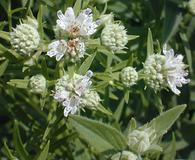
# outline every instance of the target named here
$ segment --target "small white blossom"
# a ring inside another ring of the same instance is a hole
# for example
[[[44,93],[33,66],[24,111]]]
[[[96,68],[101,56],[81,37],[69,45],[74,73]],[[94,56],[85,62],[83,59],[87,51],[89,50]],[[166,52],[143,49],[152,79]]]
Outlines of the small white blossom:
[[[63,40],[58,40],[53,42],[49,44],[48,49],[49,47],[49,51],[47,53],[48,56],[51,57],[55,57],[57,61],[61,60],[62,58],[63,57],[64,57],[69,60],[74,62],[75,61],[79,60],[80,58],[84,57],[85,51],[85,43],[80,40],[80,39],[77,38],[72,40],[67,41]]]
[[[190,80],[185,78],[188,74],[189,73],[185,70],[186,66],[183,62],[183,56],[181,55],[174,55],[174,51],[173,49],[167,50],[165,45],[163,48],[163,54],[165,55],[166,59],[165,65],[164,68],[166,71],[166,75],[167,81],[169,85],[169,87],[175,94],[179,95],[180,93],[180,91],[176,88],[178,87],[182,87],[183,84],[186,84],[190,82]]]
[[[61,103],[64,108],[64,116],[66,117],[70,114],[75,114],[80,107],[86,107],[83,105],[81,105],[81,101],[83,102],[84,97],[85,99],[86,94],[90,92],[90,86],[92,82],[90,80],[93,74],[93,72],[89,70],[84,76],[76,74],[75,73],[73,77],[71,77],[68,75],[66,75],[59,79],[55,86],[54,99],[59,102]]]
[[[68,7],[64,15],[60,9],[57,13],[58,18],[57,23],[57,24],[60,28],[66,32],[71,36],[89,36],[96,32],[96,29],[98,25],[99,21],[94,22],[93,19],[92,10],[88,8],[84,10],[76,17],[74,12],[73,9],[74,8]]]

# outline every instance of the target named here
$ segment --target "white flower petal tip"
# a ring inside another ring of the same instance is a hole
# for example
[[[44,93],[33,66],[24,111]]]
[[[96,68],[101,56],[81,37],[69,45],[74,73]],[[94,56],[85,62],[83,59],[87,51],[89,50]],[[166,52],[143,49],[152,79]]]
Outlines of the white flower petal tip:
[[[64,15],[61,10],[57,12],[57,16],[58,18],[56,22],[57,22],[57,26],[61,28],[63,30],[68,34],[71,36],[75,37],[76,36],[89,36],[95,33],[97,28],[99,24],[99,21],[94,22],[93,19],[92,10],[89,8],[83,10],[76,18],[73,9],[74,8],[69,7],[66,11]]]

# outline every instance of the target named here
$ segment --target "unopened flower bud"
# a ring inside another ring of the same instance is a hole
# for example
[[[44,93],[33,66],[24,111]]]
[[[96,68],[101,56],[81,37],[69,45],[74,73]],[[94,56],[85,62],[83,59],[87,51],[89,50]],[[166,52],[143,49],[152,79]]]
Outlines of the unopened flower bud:
[[[190,12],[194,15],[195,15],[195,0],[190,0],[188,3],[188,8]]]
[[[41,94],[45,92],[46,88],[46,80],[44,76],[39,74],[34,76],[33,76],[30,78],[29,85],[31,92]]]
[[[128,144],[131,149],[135,152],[141,154],[149,149],[152,143],[156,136],[155,131],[154,129],[148,128],[144,130],[134,130],[128,134]]]
[[[101,40],[103,45],[104,45],[113,51],[116,51],[124,49],[126,44],[127,44],[128,40],[128,38],[126,32],[125,27],[119,24],[107,24],[102,31],[101,36]]]
[[[34,25],[30,24],[28,24],[22,23],[24,24],[17,25],[17,26],[14,30],[14,31],[10,33],[11,38],[10,42],[13,47],[16,51],[22,55],[27,55],[29,56],[38,48],[40,40],[40,37],[38,32]],[[33,19],[32,21],[34,21]]]
[[[134,83],[135,85],[138,79],[138,74],[134,68],[129,66],[130,67],[126,67],[121,71],[120,75],[122,83],[127,87],[130,87],[134,85]]]

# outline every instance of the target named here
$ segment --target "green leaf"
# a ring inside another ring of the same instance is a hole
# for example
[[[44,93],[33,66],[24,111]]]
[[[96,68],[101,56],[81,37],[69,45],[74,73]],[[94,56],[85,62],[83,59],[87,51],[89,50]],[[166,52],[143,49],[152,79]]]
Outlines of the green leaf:
[[[5,40],[10,41],[10,36],[9,32],[1,31],[0,32],[0,38],[4,39]]]
[[[28,160],[30,159],[28,153],[25,148],[22,142],[18,126],[18,122],[16,121],[15,120],[14,129],[13,136],[13,140],[15,148],[21,159],[22,160]]]
[[[97,108],[97,110],[107,115],[112,115],[112,112],[111,112],[101,105],[100,104]]]
[[[80,67],[78,71],[79,74],[83,74],[84,75],[90,67],[96,55],[96,52],[94,53],[93,54],[88,56],[85,60]]]
[[[137,35],[128,35],[128,39],[129,41],[139,38],[139,36]]]
[[[117,122],[119,121],[122,114],[123,109],[124,107],[125,101],[124,97],[123,97],[116,110],[114,114],[114,118],[115,118]]]
[[[172,140],[172,141],[169,146],[165,149],[164,154],[163,160],[175,160],[176,156],[176,143],[175,136],[173,133]]]
[[[75,128],[79,134],[80,137],[84,139],[91,145],[95,148],[98,153],[114,149],[117,150],[122,150],[127,146],[125,138],[119,131],[112,127],[108,125],[102,123],[98,121],[93,120],[76,115],[71,115],[69,121],[70,119],[70,122]]]
[[[40,154],[38,158],[36,159],[39,160],[47,160],[48,153],[50,144],[50,141],[48,141],[44,149],[43,150]]]
[[[82,7],[82,0],[77,0],[75,3],[73,8],[74,10],[75,15],[79,15],[78,14],[80,11]]]
[[[9,61],[10,60],[6,60],[1,64],[0,65],[0,77],[3,75],[8,65]]]
[[[154,53],[153,39],[151,30],[149,29],[148,30],[147,44],[147,54],[148,56]]]
[[[176,33],[179,25],[182,19],[182,14],[176,4],[173,3],[169,1],[165,1],[165,16],[163,28],[163,44],[168,42],[172,36]]]
[[[43,29],[43,24],[42,20],[43,14],[43,5],[41,5],[40,4],[39,9],[37,17],[37,19],[39,26],[38,24],[38,29],[41,39],[43,39],[44,32]]]
[[[161,115],[155,118],[149,123],[141,127],[142,128],[147,126],[149,127],[153,127],[151,128],[155,129],[156,135],[160,136],[166,133],[168,130],[178,118],[183,111],[185,110],[186,106],[187,105],[180,105],[178,106],[177,106],[165,112],[162,112]]]
[[[4,140],[4,146],[3,150],[4,154],[6,154],[7,157],[11,160],[16,160],[18,159],[14,156],[13,155],[11,151],[7,145],[7,144]]]
[[[189,66],[190,73],[193,73],[192,60],[192,53],[191,52],[189,43],[187,37],[185,33],[180,33],[180,37],[182,41],[186,55],[188,64]]]
[[[8,82],[7,83],[7,84],[13,86],[17,88],[21,88],[26,89],[28,88],[29,80],[21,79],[12,79]]]

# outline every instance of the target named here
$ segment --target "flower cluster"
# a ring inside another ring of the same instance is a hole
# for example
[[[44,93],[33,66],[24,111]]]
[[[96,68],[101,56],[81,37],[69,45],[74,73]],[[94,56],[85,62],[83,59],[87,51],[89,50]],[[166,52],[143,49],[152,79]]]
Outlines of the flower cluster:
[[[128,134],[128,144],[131,149],[135,152],[139,154],[141,154],[148,150],[151,147],[152,143],[156,136],[155,134],[155,130],[150,128],[148,128],[144,130],[134,130]]]
[[[125,27],[119,24],[117,24],[109,23],[108,25],[107,23],[101,34],[101,36],[102,44],[109,48],[110,50],[114,51],[118,51],[124,49],[126,44],[127,44],[128,40],[128,38],[126,32]]]
[[[28,18],[28,19],[19,25],[17,25],[17,27],[12,30],[14,31],[10,33],[11,42],[10,40],[10,42],[14,49],[20,54],[26,56],[30,56],[33,52],[34,51],[38,48],[40,41],[40,37],[38,31],[37,32],[38,25],[37,21],[29,17]]]
[[[130,87],[134,85],[134,83],[135,85],[138,79],[138,74],[134,68],[129,66],[130,67],[126,67],[121,71],[120,76],[121,74],[121,80],[123,84],[127,87]]]
[[[160,90],[160,89],[169,87],[175,94],[180,95],[180,91],[176,88],[178,87],[182,87],[183,84],[186,84],[190,82],[190,80],[185,78],[188,74],[186,70],[186,66],[183,62],[183,56],[181,55],[174,55],[174,49],[166,50],[166,44],[163,48],[163,55],[156,54],[152,55],[149,56],[144,64],[144,68],[145,80],[148,85],[156,91]]]
[[[29,81],[29,85],[31,92],[36,93],[42,94],[43,93],[46,91],[46,80],[44,76],[40,74],[34,76],[32,76]]]
[[[54,99],[62,104],[64,108],[64,116],[66,117],[70,114],[75,114],[79,108],[85,107],[86,106],[93,107],[95,108],[99,103],[100,99],[98,94],[96,93],[98,92],[92,91],[90,90],[90,86],[92,82],[90,80],[93,74],[93,72],[89,70],[90,71],[87,71],[86,75],[82,76],[83,75],[74,74],[73,77],[68,76],[70,75],[65,75],[57,81],[56,85],[55,86]]]
[[[61,10],[57,12],[58,19],[57,20],[57,25],[55,28],[56,37],[61,39],[55,41],[50,44],[49,45],[49,50],[46,54],[51,57],[56,57],[57,62],[58,61],[62,59],[62,57],[66,57],[64,58],[73,62],[80,60],[80,58],[84,57],[85,51],[86,50],[84,37],[85,38],[95,33],[97,28],[99,24],[99,21],[93,21],[93,17],[91,9],[88,8],[84,10],[76,17],[72,7],[68,7],[64,15]]]

